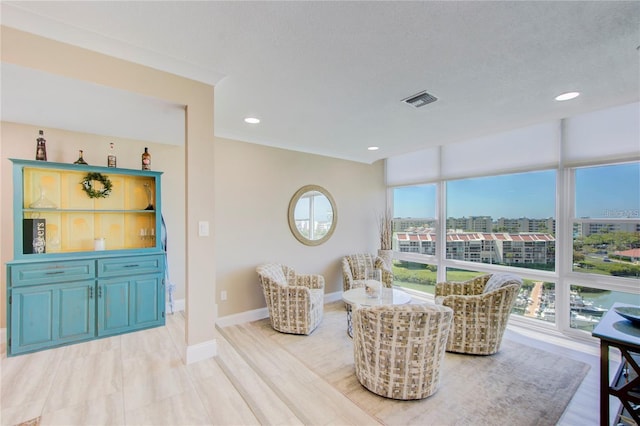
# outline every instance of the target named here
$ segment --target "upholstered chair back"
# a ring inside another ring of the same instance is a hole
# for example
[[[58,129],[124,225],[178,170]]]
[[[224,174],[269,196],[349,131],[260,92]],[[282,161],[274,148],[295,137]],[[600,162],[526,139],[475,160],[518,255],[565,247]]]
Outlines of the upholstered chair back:
[[[297,274],[293,268],[279,264],[266,264],[260,266],[256,269],[268,309],[271,324],[274,329],[285,333],[300,334],[310,334],[320,323],[323,317],[324,297],[324,277],[320,275],[304,274]]]
[[[430,304],[415,304],[363,307],[356,309],[353,315],[353,338],[356,375],[361,384],[374,393],[389,398],[405,400],[426,398],[437,390],[440,378],[440,369],[443,361],[453,313],[451,308]]]
[[[444,282],[436,284],[435,293],[436,303],[449,307],[454,310],[454,317],[447,345],[447,351],[461,353],[480,355],[490,355],[499,351],[504,333],[513,307],[522,284],[521,278],[512,274],[487,274],[462,282]]]
[[[382,279],[384,287],[392,287],[393,283],[393,275],[391,270],[386,265],[384,261],[381,257],[367,253],[355,254],[346,256],[342,259],[343,283],[343,290],[346,291],[354,288],[363,287],[366,279],[366,271],[370,269],[378,269],[382,270]]]

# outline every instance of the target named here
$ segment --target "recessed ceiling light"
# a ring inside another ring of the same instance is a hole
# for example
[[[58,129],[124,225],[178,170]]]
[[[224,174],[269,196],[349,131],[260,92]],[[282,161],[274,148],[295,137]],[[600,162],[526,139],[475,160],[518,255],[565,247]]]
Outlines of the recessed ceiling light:
[[[578,92],[568,92],[559,95],[555,97],[555,100],[560,101],[564,101],[573,99],[579,96],[581,94]]]
[[[244,119],[245,122],[249,124],[256,124],[260,123],[260,119],[253,117],[248,117]]]
[[[371,146],[367,148],[370,151],[375,151],[379,149],[379,147],[375,146]]]

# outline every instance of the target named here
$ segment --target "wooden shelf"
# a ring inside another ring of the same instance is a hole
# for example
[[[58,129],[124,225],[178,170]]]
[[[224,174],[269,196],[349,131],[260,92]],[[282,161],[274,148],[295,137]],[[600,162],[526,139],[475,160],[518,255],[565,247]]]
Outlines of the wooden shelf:
[[[35,251],[38,256],[48,254],[64,255],[76,253],[89,255],[94,251],[96,239],[105,239],[107,250],[143,250],[151,248],[161,249],[161,242],[158,237],[161,231],[160,198],[160,172],[76,165],[26,160],[12,160],[14,164],[14,223],[16,227],[14,254],[16,259],[25,257],[32,258]],[[111,192],[105,197],[89,197],[82,183],[89,173],[99,173],[111,181]],[[23,232],[34,224],[33,220],[41,219],[40,224],[44,223],[45,235],[44,253],[32,243],[31,233]],[[154,208],[147,210],[148,205]]]

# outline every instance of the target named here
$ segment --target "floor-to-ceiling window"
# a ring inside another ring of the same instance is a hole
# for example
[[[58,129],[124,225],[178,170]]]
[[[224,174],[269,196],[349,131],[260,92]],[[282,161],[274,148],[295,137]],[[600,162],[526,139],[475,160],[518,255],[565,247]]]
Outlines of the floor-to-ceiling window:
[[[435,283],[446,280],[460,281],[491,272],[511,272],[522,276],[523,284],[512,313],[539,323],[549,323],[566,332],[590,331],[616,301],[640,305],[640,152],[638,148],[640,104],[629,104],[553,122],[395,157],[387,160],[387,179],[389,199],[394,213],[394,269],[397,286],[433,294]]]
[[[433,294],[435,285],[437,281],[436,250],[436,241],[435,237],[438,224],[436,217],[436,184],[431,184],[400,187],[393,189],[393,248],[396,252],[405,254],[405,256],[394,261],[394,285]],[[415,263],[412,258],[421,260]]]
[[[590,331],[614,302],[639,304],[640,298],[632,289],[640,287],[640,162],[600,165],[572,169],[575,194],[572,207],[571,223],[572,229],[572,273],[580,276],[572,279],[573,283],[570,287],[570,327]]]
[[[485,273],[466,263],[496,265],[506,268],[526,268],[531,272],[555,270],[556,186],[556,170],[539,171],[445,181],[443,187],[446,193],[442,216],[446,218],[444,230],[445,252],[442,263],[447,281],[464,281]],[[437,184],[393,188],[394,226],[394,245],[397,255],[394,264],[395,284],[404,288],[422,291],[432,294],[437,281],[439,237],[438,222],[436,215]],[[525,279],[513,312],[523,316],[554,322],[554,283],[539,279]],[[464,267],[457,266],[452,262],[457,262]]]
[[[514,314],[552,323],[556,321],[556,286],[558,274],[556,270],[556,207],[557,169],[444,181],[442,187],[434,184],[393,187],[394,245],[396,253],[394,264],[395,285],[432,294],[438,278],[438,266],[442,267],[447,281],[464,281],[489,271],[485,267],[475,269],[473,264],[493,265],[506,270],[519,269],[518,273],[523,277],[523,285],[513,310]],[[566,169],[575,176],[567,193],[576,195],[564,201],[571,216],[573,254],[569,276],[569,327],[590,331],[614,302],[638,303],[640,298],[637,292],[619,291],[640,283],[640,162]],[[438,217],[446,217],[443,235],[446,241],[444,256],[438,256],[440,232]],[[438,187],[445,191],[443,213],[437,214]],[[575,274],[582,274],[591,280],[576,279]],[[592,284],[576,284],[581,281]]]
[[[555,266],[555,170],[502,175],[449,181],[446,185],[447,249],[446,258],[465,261],[553,271]]]

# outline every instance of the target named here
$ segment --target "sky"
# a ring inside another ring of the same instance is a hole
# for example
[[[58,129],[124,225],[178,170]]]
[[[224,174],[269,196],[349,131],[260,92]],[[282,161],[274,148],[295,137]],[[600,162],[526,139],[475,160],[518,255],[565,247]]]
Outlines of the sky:
[[[543,171],[451,181],[447,182],[447,210],[446,217],[490,216],[495,219],[502,217],[509,218],[546,218],[555,217],[555,204],[556,170]],[[583,168],[576,171],[576,217],[607,218],[618,218],[623,217],[640,218],[640,163]],[[394,189],[394,217],[434,218],[435,214],[436,185],[423,185]]]
[[[331,203],[323,194],[318,193],[314,193],[313,202],[314,200],[314,221],[326,222],[333,218]],[[310,215],[310,197],[306,197],[307,193],[300,198],[295,207],[294,216],[296,220],[308,220]]]
[[[576,217],[609,218],[627,217],[640,219],[640,163],[622,165],[580,169],[576,172]]]

